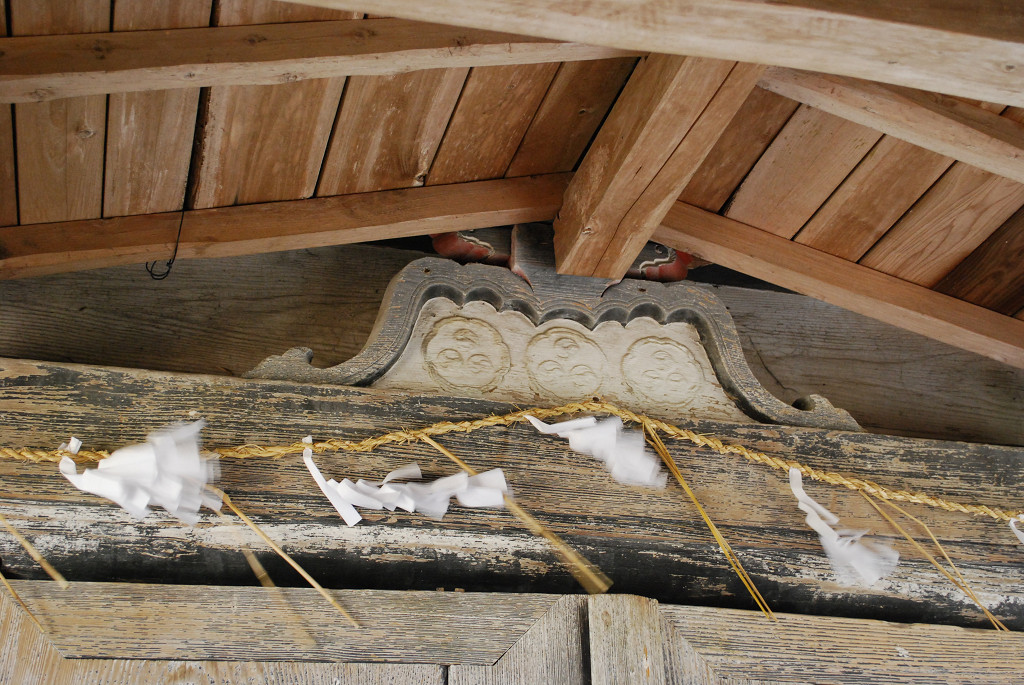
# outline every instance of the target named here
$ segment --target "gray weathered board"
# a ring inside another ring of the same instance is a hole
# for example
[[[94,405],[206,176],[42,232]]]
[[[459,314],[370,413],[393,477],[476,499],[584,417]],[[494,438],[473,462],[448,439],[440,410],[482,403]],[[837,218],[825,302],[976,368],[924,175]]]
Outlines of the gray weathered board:
[[[141,441],[149,431],[177,421],[205,418],[204,443],[210,448],[246,443],[289,444],[304,436],[362,438],[397,429],[508,412],[510,405],[481,399],[410,395],[393,391],[4,360],[0,362],[0,445],[53,448],[74,434],[89,448],[110,449]],[[346,528],[314,484],[300,459],[224,461],[221,483],[225,490],[319,580],[329,587],[433,590],[437,588],[517,592],[575,592],[578,588],[548,548],[505,512],[453,507],[441,523],[416,514],[364,511],[365,522]],[[663,601],[746,608],[752,603],[682,492],[673,484],[661,491],[624,486],[612,480],[597,462],[571,452],[564,441],[521,426],[442,436],[439,441],[479,469],[503,467],[519,502],[602,568],[614,581],[613,591],[643,594]],[[782,473],[675,441],[668,442],[696,493],[733,546],[770,604],[778,611],[984,626],[980,612],[889,530],[858,494],[810,482],[808,493],[841,517],[843,527],[870,529],[889,540],[904,555],[895,575],[868,589],[837,584],[815,534],[806,527]],[[238,549],[235,533],[214,516],[189,529],[160,512],[138,522],[111,503],[75,490],[52,465],[1,461],[2,509],[70,580],[251,585],[253,577]],[[1015,509],[1024,501],[1024,450],[805,428],[705,421],[690,424],[694,429],[821,468],[868,477],[881,484]],[[912,512],[928,521],[977,592],[1011,627],[1024,628],[1024,551],[1005,524],[914,505]],[[370,453],[323,454],[317,460],[326,476],[375,479],[401,464],[418,460],[428,478],[454,473],[454,467],[425,444],[389,446]],[[20,578],[44,578],[12,538],[0,535],[4,571]],[[269,551],[258,554],[279,584],[304,584]]]
[[[512,229],[512,270],[479,264],[460,265],[447,259],[424,258],[407,265],[391,282],[370,340],[359,355],[330,369],[311,366],[312,350],[300,347],[265,360],[246,377],[361,386],[539,404],[550,406],[600,396],[633,410],[671,421],[701,419],[749,421],[849,430],[861,428],[845,410],[835,408],[824,398],[815,394],[788,405],[766,391],[751,373],[729,311],[709,292],[684,282],[667,286],[649,281],[584,278],[556,274],[551,229],[543,224],[524,224]]]

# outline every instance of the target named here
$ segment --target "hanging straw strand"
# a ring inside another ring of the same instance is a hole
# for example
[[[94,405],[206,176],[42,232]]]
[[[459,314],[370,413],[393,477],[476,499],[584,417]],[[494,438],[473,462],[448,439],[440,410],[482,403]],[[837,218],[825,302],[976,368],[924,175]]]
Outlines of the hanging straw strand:
[[[39,630],[45,634],[46,631],[30,609],[28,607],[11,585],[7,578],[0,572],[0,580],[13,597],[20,605]]]
[[[16,530],[2,514],[0,514],[0,521],[7,529],[18,541],[35,562],[39,564],[62,589],[67,589],[69,585],[65,578],[48,562],[42,556],[34,546]]]
[[[531,532],[549,541],[577,581],[591,594],[599,594],[607,592],[613,582],[597,567],[573,549],[558,536],[520,506],[510,496],[504,495],[504,501],[510,512],[522,521]],[[477,475],[478,472],[426,434],[420,434],[419,439],[434,447],[450,459],[471,476]]]

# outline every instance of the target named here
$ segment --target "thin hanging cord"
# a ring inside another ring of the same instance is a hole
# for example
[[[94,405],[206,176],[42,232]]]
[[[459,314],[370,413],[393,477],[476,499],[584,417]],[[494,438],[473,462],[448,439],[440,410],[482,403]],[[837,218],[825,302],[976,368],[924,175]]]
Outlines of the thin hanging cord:
[[[178,251],[184,218],[184,211],[182,211],[174,248],[171,258],[166,262],[165,270],[161,273],[156,273],[155,270],[157,262],[146,262],[145,267],[153,280],[164,280],[170,273]]]

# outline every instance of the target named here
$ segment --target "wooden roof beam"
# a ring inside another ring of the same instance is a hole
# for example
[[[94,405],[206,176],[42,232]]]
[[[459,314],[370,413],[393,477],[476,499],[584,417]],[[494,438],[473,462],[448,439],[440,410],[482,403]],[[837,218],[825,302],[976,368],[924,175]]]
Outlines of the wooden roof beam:
[[[1024,322],[925,288],[681,202],[676,202],[653,238],[666,245],[861,314],[994,359],[1024,369]]]
[[[172,255],[180,225],[177,259],[236,256],[474,229],[523,222],[551,220],[556,215],[571,174],[564,173],[448,185],[354,194],[331,197],[156,214],[0,228],[0,279],[10,279],[169,259]]]
[[[34,102],[86,95],[231,85],[265,85],[351,75],[382,75],[437,68],[497,66],[600,59],[646,54],[640,51],[567,43],[538,38],[397,19],[371,19],[358,22],[337,21],[65,35],[0,38],[0,103]]]
[[[759,85],[776,93],[938,153],[1019,182],[1024,182],[1024,124],[954,98],[933,93],[846,77],[770,67]]]
[[[559,273],[610,278],[621,278],[750,93],[763,72],[764,66],[710,59],[654,54],[641,60],[598,134],[565,193],[565,201],[555,222],[555,253]]]
[[[601,0],[516,0],[432,0],[375,0],[373,11],[393,16],[653,52],[762,63],[856,77],[981,100],[1024,106],[1024,5],[988,0],[973,3],[942,0],[906,0],[888,3],[866,3],[859,0],[805,0],[781,2],[756,2],[748,0]],[[366,11],[364,0],[289,0],[333,8]]]

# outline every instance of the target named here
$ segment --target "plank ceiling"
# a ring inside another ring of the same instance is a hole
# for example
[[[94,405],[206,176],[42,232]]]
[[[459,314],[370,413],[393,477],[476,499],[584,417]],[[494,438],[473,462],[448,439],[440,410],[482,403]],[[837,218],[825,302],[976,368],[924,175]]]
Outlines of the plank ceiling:
[[[601,59],[418,70],[398,74],[319,78],[269,85],[229,85],[104,94],[0,105],[0,226],[14,227],[0,236],[7,257],[13,241],[48,235],[37,225],[139,215],[161,215],[137,230],[160,230],[162,246],[183,220],[181,211],[271,203],[571,172],[577,168],[637,65],[636,55]],[[777,94],[770,73],[744,95],[679,196],[679,201],[783,239],[1009,317],[1024,318],[1024,184]],[[11,37],[333,21],[366,22],[364,13],[258,0],[7,0],[0,32]],[[1024,108],[970,101],[1013,122],[1024,123]],[[269,243],[249,251],[288,248],[291,243]],[[140,250],[134,261],[151,258]]]

